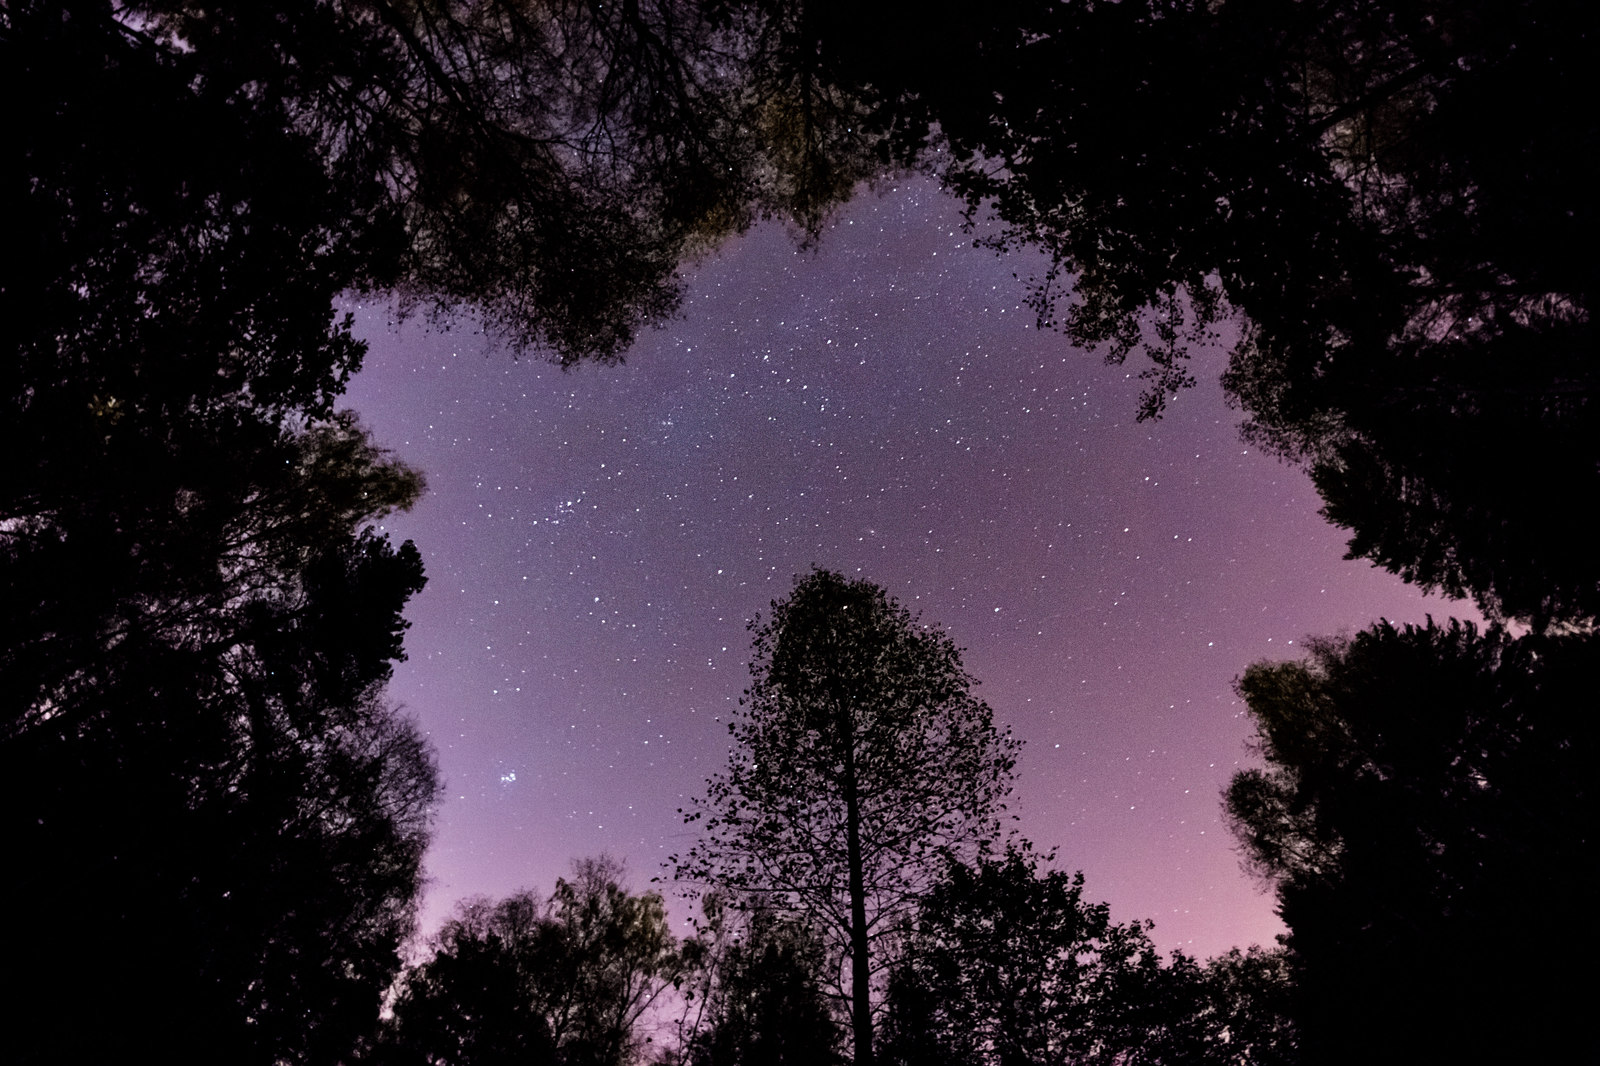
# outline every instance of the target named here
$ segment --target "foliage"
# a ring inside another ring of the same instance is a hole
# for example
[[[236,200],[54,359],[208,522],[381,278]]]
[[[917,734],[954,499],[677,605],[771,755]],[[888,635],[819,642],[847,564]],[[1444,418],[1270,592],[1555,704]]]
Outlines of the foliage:
[[[796,916],[779,913],[757,902],[742,910],[731,909],[715,893],[702,900],[708,920],[699,940],[707,954],[702,964],[703,983],[696,1000],[691,994],[682,1030],[679,1060],[688,1066],[831,1066],[840,1062],[838,1029],[819,981],[827,963],[822,940]]]
[[[26,988],[6,1001],[4,1020],[17,1061],[99,1061],[157,1047],[164,1062],[334,1062],[369,1033],[410,926],[437,775],[416,727],[385,704],[380,691],[401,651],[401,607],[423,584],[419,553],[374,534],[370,524],[418,497],[422,478],[384,453],[333,401],[365,351],[329,308],[366,254],[368,204],[326,176],[277,101],[204,73],[180,51],[158,49],[101,4],[14,4],[0,12],[0,76],[16,91],[0,193],[17,224],[15,250],[0,266],[0,438],[10,459],[0,494],[0,769],[15,870],[4,897],[14,912],[33,915],[11,947]],[[103,988],[98,1026],[80,1023],[89,966]]]
[[[397,218],[381,196],[325,159],[284,88],[289,66],[314,81],[318,47],[335,67],[339,48],[321,33],[317,4],[243,15],[238,37],[191,23],[182,41],[164,34],[156,5],[22,2],[0,9],[0,77],[17,101],[6,113],[0,199],[14,224],[0,273],[0,434],[9,462],[0,489],[0,784],[12,869],[3,900],[22,922],[10,948],[19,983],[0,1015],[14,1061],[68,1063],[151,1056],[167,1062],[330,1063],[346,1057],[370,1034],[411,924],[437,778],[431,754],[414,725],[383,701],[382,688],[401,649],[403,603],[424,584],[419,553],[375,533],[372,523],[418,498],[422,478],[384,453],[334,401],[365,351],[331,309],[334,296],[377,268]]]
[[[1247,439],[1310,468],[1332,521],[1351,530],[1350,551],[1429,589],[1474,596],[1485,611],[1546,624],[1600,613],[1600,591],[1582,519],[1561,501],[1597,490],[1592,307],[1595,289],[1593,188],[1600,165],[1600,137],[1592,110],[1551,104],[1595,96],[1596,9],[1580,0],[1438,3],[1128,0],[1118,3],[1007,0],[986,4],[846,4],[825,0],[770,1],[782,45],[763,54],[775,69],[807,71],[854,104],[853,126],[878,132],[882,160],[932,171],[985,225],[980,246],[1041,251],[1047,263],[1030,292],[1039,320],[1117,364],[1143,353],[1143,417],[1155,417],[1195,379],[1188,358],[1232,316],[1242,331],[1223,381],[1245,414]]]
[[[1593,635],[1513,638],[1502,629],[1430,624],[1422,627],[1381,624],[1348,639],[1315,643],[1308,662],[1257,665],[1245,673],[1239,688],[1257,722],[1266,769],[1238,773],[1227,791],[1227,808],[1248,860],[1276,886],[1297,982],[1296,1011],[1308,1060],[1320,1061],[1498,1060],[1590,1046],[1594,1038],[1579,1028],[1582,1009],[1561,960],[1596,947],[1596,924],[1586,908],[1595,884],[1592,698],[1595,681]],[[1509,936],[1504,931],[1525,914],[1530,899],[1565,922],[1560,942]]]
[[[1124,1006],[1121,1030],[1128,1051],[1118,1062],[1160,1064],[1204,1064],[1210,1066],[1292,1066],[1300,1061],[1299,1041],[1293,1018],[1293,978],[1285,949],[1264,950],[1254,945],[1246,951],[1235,949],[1201,964],[1181,952],[1174,952],[1167,967],[1155,971],[1145,970],[1142,989],[1130,990],[1137,1001]]]
[[[525,893],[499,902],[492,913],[472,915],[468,907],[439,933],[437,950],[429,961],[407,972],[393,1017],[380,1039],[377,1060],[405,1066],[409,1064],[479,1064],[483,1066],[553,1064],[558,1061],[549,1023],[528,991],[519,958],[530,950],[537,928],[538,901]]]
[[[754,620],[752,682],[730,732],[735,740],[726,771],[708,780],[707,796],[685,818],[703,824],[703,837],[684,858],[673,857],[678,879],[762,895],[773,908],[803,912],[821,931],[835,957],[848,961],[849,979],[828,983],[850,1000],[857,1062],[871,1062],[871,990],[886,961],[882,946],[935,876],[940,855],[973,853],[997,837],[1018,744],[994,725],[990,708],[973,697],[955,645],[944,633],[920,623],[876,586],[820,569],[798,580],[789,599],[774,603],[768,621]]]
[[[981,857],[972,865],[950,861],[942,878],[923,899],[902,949],[892,982],[890,1020],[885,1036],[884,1059],[889,1062],[940,1062],[1020,1064],[1080,1060],[1104,1040],[1099,1018],[1126,972],[1154,962],[1154,952],[1141,923],[1124,926],[1111,923],[1107,906],[1082,901],[1083,878],[1052,870],[1040,875],[1037,856],[1025,842],[993,857]]]
[[[930,163],[975,212],[991,213],[1002,228],[989,244],[1040,248],[1051,264],[1034,292],[1035,309],[1079,344],[1101,346],[1113,363],[1142,348],[1149,357],[1144,415],[1155,415],[1192,377],[1185,359],[1230,307],[1247,318],[1224,381],[1247,415],[1246,438],[1310,466],[1332,520],[1352,530],[1350,551],[1426,587],[1476,597],[1484,610],[1541,622],[1594,617],[1600,588],[1580,520],[1560,501],[1596,489],[1592,304],[1597,274],[1587,248],[1599,142],[1592,113],[1549,104],[1593,96],[1595,8],[1574,0],[1388,5],[1351,0],[1315,5],[1140,0],[1130,3],[1014,4],[968,16],[958,79],[933,64],[901,64],[906,89],[938,124],[943,150]]]
[[[254,376],[253,396],[326,408],[361,353],[327,318],[328,300],[350,287],[399,294],[403,305],[477,309],[511,345],[542,348],[563,362],[620,358],[641,326],[675,313],[682,265],[764,216],[788,219],[814,238],[831,208],[878,174],[920,165],[996,225],[982,244],[1039,249],[1048,262],[1030,297],[1041,318],[1117,363],[1142,350],[1149,417],[1195,380],[1187,358],[1235,310],[1245,318],[1224,382],[1246,413],[1248,438],[1311,468],[1331,520],[1352,530],[1350,551],[1426,587],[1476,597],[1486,612],[1547,624],[1595,617],[1600,596],[1582,520],[1558,501],[1595,487],[1591,202],[1599,145],[1592,110],[1549,104],[1593,97],[1595,8],[1578,0],[1300,4],[1139,0],[1121,3],[850,4],[827,0],[639,0],[622,4],[364,0],[260,5],[78,1],[10,4],[0,18],[4,76],[20,106],[8,113],[7,208],[22,227],[0,281],[0,329],[25,352],[23,383],[49,378],[65,388],[34,394],[11,444],[52,456],[86,409],[126,408],[144,386],[122,352],[158,353],[185,397]],[[198,293],[226,304],[196,333]]]
[[[1083,875],[1040,869],[1041,858],[1026,842],[970,864],[950,862],[941,881],[923,900],[903,940],[891,981],[881,1060],[899,1066],[940,1063],[979,1066],[1020,1066],[1060,1063],[1288,1063],[1294,1059],[1282,1003],[1287,987],[1281,953],[1235,952],[1202,966],[1179,952],[1163,967],[1143,923],[1113,924],[1106,906],[1083,900]]]
[[[542,902],[526,891],[499,901],[477,899],[464,902],[436,938],[432,957],[406,974],[383,1045],[387,1061],[467,1066],[487,1063],[546,1062],[563,1066],[616,1066],[641,1060],[640,1019],[662,994],[682,978],[694,957],[680,950],[669,931],[661,898],[657,894],[632,895],[619,885],[620,867],[604,859],[578,862],[574,880],[559,880],[551,896]]]
[[[771,19],[747,7],[669,0],[620,4],[365,0],[291,0],[273,5],[24,0],[0,13],[7,82],[20,100],[7,125],[13,171],[5,187],[23,225],[0,294],[25,325],[64,339],[61,323],[78,320],[100,333],[138,332],[176,364],[184,360],[171,328],[202,291],[238,302],[238,314],[216,316],[274,358],[253,368],[285,388],[316,396],[324,370],[294,310],[353,288],[399,295],[402,306],[478,311],[511,347],[544,350],[562,362],[619,359],[643,324],[671,316],[680,300],[680,266],[766,213],[793,217],[814,233],[830,206],[848,197],[869,168],[839,115],[824,119],[824,85],[758,60]]]
[[[0,669],[6,704],[0,750],[6,832],[14,864],[4,898],[29,919],[12,938],[11,959],[28,980],[5,1001],[5,1022],[16,1062],[89,1062],[138,1048],[159,1048],[169,1062],[332,1062],[368,1035],[410,929],[437,778],[431,756],[414,725],[384,703],[381,690],[400,645],[402,604],[422,585],[420,558],[409,543],[397,549],[371,531],[277,536],[266,492],[256,512],[213,499],[195,506],[195,554],[184,560],[141,515],[77,515],[69,525],[36,518],[26,535],[7,537],[0,567],[12,613]],[[79,994],[89,973],[119,993],[96,1005],[98,1024],[84,1027]],[[288,473],[314,508],[316,485]],[[220,542],[233,543],[239,554],[219,559]],[[136,549],[153,532],[149,556]]]
[[[370,258],[381,212],[361,190],[327,176],[312,144],[294,131],[285,100],[248,91],[249,73],[208,70],[202,54],[163,47],[113,17],[110,3],[24,3],[0,11],[0,74],[18,102],[4,117],[7,144],[0,195],[15,227],[0,277],[0,342],[9,355],[0,374],[1,427],[27,490],[36,475],[47,485],[52,466],[70,464],[112,422],[133,422],[147,432],[239,407],[325,416],[349,374],[359,366],[362,350],[333,320],[331,303]]]

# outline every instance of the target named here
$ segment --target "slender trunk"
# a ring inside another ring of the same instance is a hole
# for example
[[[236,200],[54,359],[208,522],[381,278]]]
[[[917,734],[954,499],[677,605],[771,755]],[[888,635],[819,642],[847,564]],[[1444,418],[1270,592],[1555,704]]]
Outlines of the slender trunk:
[[[860,812],[855,768],[853,726],[848,710],[841,714],[844,746],[844,795],[846,807],[847,855],[851,919],[852,1022],[855,1066],[872,1066],[873,1060],[870,990],[870,962],[866,924],[864,877],[860,835]]]

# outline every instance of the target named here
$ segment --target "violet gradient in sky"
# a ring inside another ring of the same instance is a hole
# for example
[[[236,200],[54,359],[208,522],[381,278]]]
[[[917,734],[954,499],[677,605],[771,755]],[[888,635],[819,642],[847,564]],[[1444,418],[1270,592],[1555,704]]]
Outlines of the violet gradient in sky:
[[[1199,386],[1180,397],[1160,423],[1136,423],[1139,367],[1112,368],[1036,325],[1022,301],[1035,258],[973,250],[956,204],[927,182],[909,179],[864,195],[842,212],[815,251],[801,251],[779,226],[760,227],[693,271],[681,319],[641,338],[623,366],[569,370],[510,357],[470,331],[392,330],[383,309],[358,313],[372,349],[347,398],[382,442],[428,475],[428,496],[385,528],[421,547],[430,583],[407,611],[413,625],[390,694],[417,716],[436,746],[447,789],[429,856],[424,929],[433,929],[460,897],[551,887],[575,858],[607,852],[626,861],[637,889],[692,840],[677,812],[727,760],[727,725],[747,680],[748,621],[815,564],[867,578],[952,635],[998,720],[1024,740],[1014,806],[1022,833],[1086,875],[1088,897],[1110,901],[1113,919],[1154,918],[1157,945],[1208,956],[1280,933],[1271,898],[1241,872],[1218,798],[1233,771],[1249,764],[1250,723],[1231,683],[1254,660],[1295,657],[1304,636],[1466,611],[1343,556],[1344,534],[1324,522],[1306,476],[1242,444],[1217,382],[1224,352],[1195,353]]]

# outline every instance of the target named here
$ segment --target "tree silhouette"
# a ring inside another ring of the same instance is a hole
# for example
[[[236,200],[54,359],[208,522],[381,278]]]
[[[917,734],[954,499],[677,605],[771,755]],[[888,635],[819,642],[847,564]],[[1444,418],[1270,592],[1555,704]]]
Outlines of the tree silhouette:
[[[11,940],[14,971],[29,978],[5,1003],[7,1032],[18,1062],[102,1061],[117,1049],[159,1049],[168,1062],[331,1062],[369,1032],[410,924],[436,781],[430,754],[413,725],[383,704],[373,667],[388,664],[359,645],[368,635],[336,636],[352,609],[397,612],[419,572],[415,553],[369,537],[316,559],[316,583],[292,602],[243,609],[223,648],[176,644],[143,632],[126,635],[109,661],[39,701],[0,746],[12,867],[5,899],[32,916]],[[84,1027],[81,989],[102,984],[119,990]]]
[[[1038,1066],[1056,1063],[1292,1063],[1295,1047],[1287,1016],[1288,979],[1282,952],[1235,951],[1202,965],[1178,951],[1163,965],[1149,937],[1149,922],[1112,923],[1107,906],[1083,899],[1083,876],[1039,868],[1042,858],[1025,842],[971,863],[950,862],[941,880],[921,901],[902,938],[891,978],[881,1060],[899,1066]]]
[[[1093,1061],[1091,1053],[1106,1044],[1105,1010],[1127,990],[1117,988],[1140,963],[1155,967],[1155,954],[1141,923],[1124,926],[1111,923],[1107,906],[1082,900],[1083,879],[1052,870],[1040,875],[1037,856],[1026,843],[969,865],[952,861],[918,908],[894,972],[884,1061],[903,1064],[942,1062],[1010,1066],[1061,1061]]]
[[[1296,1007],[1307,1061],[1491,1061],[1593,1046],[1573,985],[1559,959],[1596,946],[1596,923],[1585,906],[1596,882],[1591,840],[1596,814],[1590,779],[1596,738],[1587,709],[1595,680],[1593,636],[1512,638],[1504,631],[1454,623],[1400,628],[1383,623],[1346,640],[1317,642],[1306,663],[1261,664],[1246,671],[1239,688],[1258,724],[1265,769],[1238,773],[1227,791],[1227,808],[1248,860],[1276,886],[1297,982]],[[1508,935],[1505,929],[1525,915],[1530,903],[1564,917],[1561,940]]]
[[[808,73],[851,104],[852,126],[877,131],[880,160],[930,170],[987,224],[980,245],[1040,250],[1048,260],[1030,295],[1040,320],[1118,364],[1142,352],[1146,418],[1195,382],[1187,359],[1195,345],[1218,339],[1221,319],[1242,311],[1243,332],[1224,379],[1253,441],[1310,467],[1333,521],[1351,530],[1350,551],[1426,587],[1476,597],[1485,610],[1542,623],[1595,616],[1600,587],[1579,519],[1562,502],[1579,486],[1596,489],[1592,304],[1597,273],[1589,255],[1600,139],[1591,111],[1549,105],[1595,95],[1595,71],[1586,54],[1597,27],[1593,6],[1573,0],[1381,4],[1352,0],[1307,5],[1141,0],[1111,4],[1004,0],[989,4],[855,4],[775,1],[762,5],[782,32],[766,60],[773,69]]]
[[[888,964],[882,947],[937,873],[937,858],[946,853],[970,854],[996,839],[1018,744],[994,725],[989,707],[973,697],[955,645],[941,632],[920,623],[875,585],[820,569],[798,580],[788,600],[774,602],[769,620],[752,622],[754,662],[743,711],[730,727],[735,743],[726,772],[709,779],[706,797],[685,818],[703,824],[703,838],[684,857],[672,857],[678,879],[763,895],[773,907],[806,913],[850,973],[834,985],[849,1003],[855,1062],[871,1063],[875,976]]]
[[[1193,380],[1186,355],[1231,308],[1246,318],[1224,382],[1247,416],[1247,438],[1310,467],[1331,519],[1353,531],[1349,550],[1426,587],[1475,596],[1484,610],[1543,623],[1593,617],[1600,608],[1600,578],[1567,498],[1596,489],[1592,305],[1597,274],[1587,248],[1600,140],[1592,116],[1548,103],[1593,95],[1595,72],[1585,55],[1597,25],[1593,6],[1565,0],[1502,3],[1377,5],[1355,0],[1313,5],[1140,1],[1132,3],[988,5],[959,24],[961,79],[910,58],[898,64],[905,96],[938,124],[943,150],[929,160],[948,186],[998,223],[987,244],[1039,248],[1051,263],[1032,295],[1039,316],[1118,363],[1139,349],[1148,355],[1146,417]]]
[[[404,305],[478,309],[508,343],[545,349],[562,361],[619,358],[641,327],[674,313],[681,265],[762,217],[788,218],[814,237],[830,209],[880,172],[920,165],[998,224],[984,244],[1037,247],[1050,261],[1031,298],[1041,317],[1117,362],[1144,351],[1148,416],[1194,380],[1186,356],[1233,309],[1248,319],[1225,379],[1254,441],[1311,468],[1331,519],[1353,531],[1349,550],[1427,587],[1477,598],[1486,611],[1546,624],[1600,613],[1600,589],[1580,519],[1558,501],[1594,485],[1592,258],[1597,135],[1591,111],[1547,104],[1594,95],[1593,6],[1576,0],[1451,4],[1191,2],[949,4],[843,4],[828,0],[646,0],[616,4],[369,0],[260,6],[78,0],[7,6],[1,68],[20,105],[4,118],[11,153],[0,190],[20,228],[0,286],[0,319],[28,356],[14,365],[68,386],[37,397],[13,436],[24,454],[63,438],[56,416],[132,403],[128,345],[206,393],[250,363],[259,396],[292,395],[327,405],[359,353],[300,309],[352,288],[399,294]],[[210,340],[186,344],[198,293],[233,306],[209,319]]]
[[[137,406],[111,419],[55,480],[8,499],[14,513],[0,536],[0,588],[8,607],[0,626],[0,774],[13,871],[4,888],[7,905],[35,916],[12,940],[12,958],[30,980],[4,1003],[5,1023],[18,1061],[93,1062],[128,1049],[158,1049],[168,1062],[332,1062],[368,1035],[408,934],[436,781],[431,755],[412,724],[383,702],[382,687],[401,652],[402,606],[423,584],[420,556],[409,543],[397,548],[369,528],[373,519],[416,498],[421,478],[383,454],[348,415],[294,430],[234,412],[152,425]],[[90,972],[119,993],[99,1007],[104,1025],[82,1026],[80,995]]]
[[[677,1060],[688,1066],[834,1066],[841,1061],[838,1029],[820,982],[828,962],[821,939],[797,916],[778,913],[757,900],[742,910],[731,908],[714,892],[703,900],[707,921],[697,941],[701,946],[703,983],[687,1005]]]
[[[303,391],[326,384],[278,326],[319,325],[292,312],[354,288],[399,296],[402,307],[476,311],[508,346],[546,351],[561,362],[619,359],[643,324],[668,318],[680,302],[680,266],[768,213],[794,218],[809,230],[869,172],[862,147],[844,135],[850,105],[823,123],[815,79],[776,77],[761,58],[767,20],[731,5],[663,0],[619,4],[361,0],[331,4],[299,0],[274,5],[25,0],[0,13],[5,85],[18,92],[19,107],[3,120],[13,150],[1,190],[20,225],[0,289],[8,327],[35,343],[77,337],[89,349],[131,331],[178,366],[188,355],[173,328],[202,293],[245,305],[215,321],[250,335],[278,384]],[[102,336],[82,336],[63,327],[71,321]]]
[[[618,884],[621,868],[605,859],[578,862],[574,880],[559,880],[553,894],[543,902],[527,891],[496,902],[478,898],[463,903],[435,939],[432,957],[406,973],[382,1047],[387,1061],[476,1066],[487,1063],[544,1062],[566,1066],[623,1066],[640,1060],[639,1020],[665,989],[679,981],[690,961],[670,935],[661,898],[653,892],[634,896]]]

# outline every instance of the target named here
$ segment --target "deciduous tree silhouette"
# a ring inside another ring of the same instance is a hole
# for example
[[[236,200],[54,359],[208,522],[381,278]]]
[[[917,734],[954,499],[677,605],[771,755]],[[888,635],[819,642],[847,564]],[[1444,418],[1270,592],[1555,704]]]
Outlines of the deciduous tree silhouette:
[[[1033,297],[1039,316],[1118,363],[1137,349],[1148,354],[1146,416],[1192,381],[1186,354],[1231,307],[1247,317],[1224,382],[1247,416],[1247,438],[1310,467],[1331,519],[1352,531],[1351,551],[1426,587],[1476,597],[1485,610],[1543,623],[1600,612],[1600,576],[1569,498],[1599,490],[1595,422],[1593,210],[1600,141],[1592,113],[1549,104],[1594,94],[1595,9],[1576,0],[1384,5],[1355,0],[1316,4],[1139,2],[987,5],[961,22],[960,79],[910,58],[898,64],[908,98],[937,123],[945,151],[929,159],[946,184],[1000,224],[989,244],[1040,248],[1051,262]]]
[[[1083,899],[1083,876],[1040,868],[1041,858],[1026,842],[969,863],[951,862],[936,887],[923,898],[900,943],[891,980],[881,1059],[896,1066],[1043,1066],[1056,1063],[1155,1064],[1294,1063],[1294,1039],[1286,1016],[1288,980],[1281,952],[1233,952],[1203,965],[1177,951],[1164,966],[1149,936],[1149,922],[1113,923],[1106,906]]]
[[[1009,1066],[1084,1059],[1107,1042],[1106,1009],[1128,990],[1116,987],[1142,962],[1155,968],[1155,954],[1141,923],[1124,926],[1111,923],[1107,906],[1082,900],[1083,876],[1037,870],[1038,858],[1025,843],[971,864],[952,862],[920,904],[908,929],[892,978],[885,1062],[908,1064],[942,1062]]]
[[[839,1031],[821,984],[828,963],[822,940],[798,916],[779,913],[757,901],[743,910],[730,908],[715,892],[704,899],[707,920],[697,941],[704,953],[702,986],[688,1004],[677,1060],[687,1066],[835,1066],[842,1061]]]
[[[382,687],[401,652],[402,606],[423,584],[420,556],[409,543],[397,548],[370,529],[372,520],[415,499],[421,478],[383,454],[348,415],[294,430],[248,412],[187,412],[161,424],[136,405],[104,421],[36,490],[8,497],[11,514],[0,533],[0,695],[0,788],[14,874],[3,885],[6,905],[34,916],[12,939],[11,957],[28,981],[3,1004],[11,1049],[20,1062],[80,1062],[156,1047],[168,1062],[332,1062],[370,1032],[410,924],[436,782],[431,755],[412,724],[384,703]],[[82,1025],[80,995],[90,976],[119,992],[96,1007],[104,1024]]]
[[[1227,791],[1227,808],[1248,860],[1275,884],[1297,981],[1296,1006],[1307,1062],[1488,1061],[1567,1054],[1596,1045],[1584,1021],[1581,986],[1572,982],[1560,960],[1595,949],[1597,926],[1586,904],[1595,889],[1592,698],[1595,660],[1594,636],[1512,638],[1504,631],[1456,623],[1402,628],[1383,623],[1346,640],[1316,642],[1307,663],[1259,664],[1245,673],[1239,688],[1257,722],[1266,769],[1238,773]],[[1530,905],[1563,917],[1560,939],[1508,935]]]
[[[88,350],[132,329],[177,366],[186,358],[175,309],[225,297],[244,305],[215,323],[252,336],[251,352],[272,354],[260,371],[285,388],[304,391],[324,384],[288,337],[271,337],[277,311],[357,289],[399,295],[403,306],[477,311],[509,347],[542,350],[562,362],[619,359],[643,324],[671,316],[679,302],[681,265],[769,213],[795,219],[814,232],[828,206],[848,197],[871,166],[844,129],[850,102],[826,86],[761,61],[767,18],[743,6],[668,0],[616,4],[361,0],[196,5],[183,0],[23,2],[0,12],[1,77],[20,102],[3,120],[11,151],[1,192],[19,225],[0,288],[7,325],[35,344],[76,336],[64,324],[79,321],[99,335],[80,337]],[[292,315],[286,325],[321,332],[324,324]]]
[[[991,710],[969,693],[972,684],[948,635],[919,622],[872,583],[820,569],[798,580],[790,598],[773,604],[770,619],[754,622],[752,680],[740,715],[730,727],[735,743],[726,772],[709,779],[707,795],[685,817],[702,824],[703,838],[685,856],[671,859],[679,880],[762,894],[772,908],[803,911],[822,931],[848,977],[831,983],[849,1002],[856,1063],[871,1063],[876,977],[888,963],[882,947],[935,877],[940,855],[975,853],[997,839],[1018,743],[994,725]]]
[[[641,1060],[640,1018],[665,990],[681,979],[691,961],[669,932],[661,898],[653,892],[635,896],[619,885],[620,867],[604,859],[578,862],[574,880],[561,880],[547,901],[526,892],[498,901],[467,900],[437,936],[432,957],[406,974],[383,1046],[384,1054],[399,1062],[480,1066],[487,1063],[544,1062],[566,1066],[624,1066]]]

